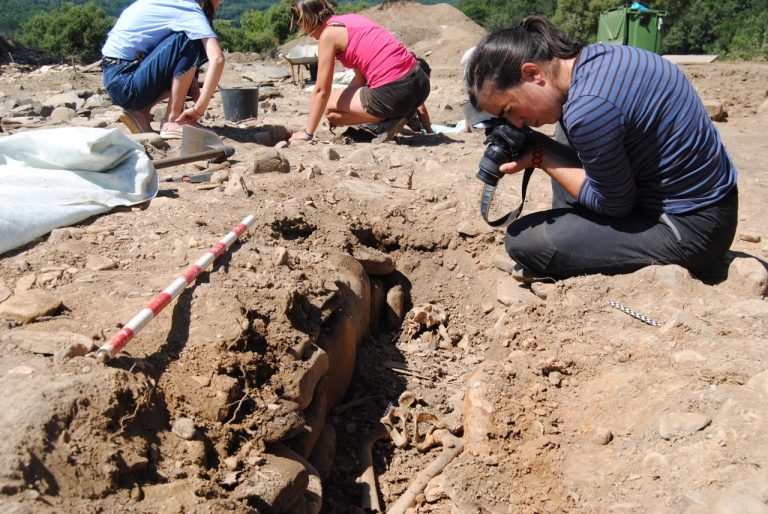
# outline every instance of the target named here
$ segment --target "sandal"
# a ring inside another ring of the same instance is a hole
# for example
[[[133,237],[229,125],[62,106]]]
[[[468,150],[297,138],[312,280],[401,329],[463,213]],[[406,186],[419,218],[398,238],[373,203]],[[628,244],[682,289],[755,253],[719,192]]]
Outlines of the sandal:
[[[154,132],[150,125],[146,126],[142,126],[142,121],[134,115],[129,111],[123,110],[123,111],[118,118],[119,121],[125,125],[132,134],[143,133],[150,133]]]

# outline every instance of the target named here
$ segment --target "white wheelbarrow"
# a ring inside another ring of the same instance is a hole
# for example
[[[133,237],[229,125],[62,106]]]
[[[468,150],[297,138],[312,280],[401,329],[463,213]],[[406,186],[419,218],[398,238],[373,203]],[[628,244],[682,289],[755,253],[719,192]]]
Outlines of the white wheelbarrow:
[[[317,55],[318,51],[318,45],[299,45],[290,50],[284,57],[290,64],[293,84],[304,85],[303,71],[306,67],[307,71],[311,65],[316,65],[318,61]]]

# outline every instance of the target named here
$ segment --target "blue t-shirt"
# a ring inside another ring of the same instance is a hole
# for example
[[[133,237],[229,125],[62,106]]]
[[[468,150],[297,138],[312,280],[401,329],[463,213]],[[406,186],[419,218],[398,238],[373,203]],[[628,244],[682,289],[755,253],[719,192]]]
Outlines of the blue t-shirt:
[[[164,39],[174,32],[183,32],[192,40],[197,40],[217,37],[203,11],[195,0],[137,0],[125,9],[121,14],[102,48],[102,54],[107,57],[130,60],[147,54]]]
[[[568,97],[563,110],[563,124],[568,138],[581,160],[587,176],[578,196],[579,203],[595,211],[616,217],[627,215],[635,206],[652,212],[684,213],[715,203],[731,191],[736,183],[737,173],[716,129],[696,92],[681,70],[671,62],[653,53],[629,46],[594,44],[583,49],[574,67]]]

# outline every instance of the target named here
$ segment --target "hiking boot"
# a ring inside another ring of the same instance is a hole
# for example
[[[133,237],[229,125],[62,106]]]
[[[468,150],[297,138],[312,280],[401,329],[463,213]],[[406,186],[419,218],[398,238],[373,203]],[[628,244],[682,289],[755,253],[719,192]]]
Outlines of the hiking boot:
[[[511,274],[512,278],[519,282],[526,284],[531,284],[537,282],[555,282],[555,280],[551,277],[540,276],[529,270],[523,267],[516,263]]]
[[[408,117],[404,117],[398,118],[390,118],[379,123],[379,131],[372,141],[372,143],[382,143],[390,140],[404,127],[408,120]]]

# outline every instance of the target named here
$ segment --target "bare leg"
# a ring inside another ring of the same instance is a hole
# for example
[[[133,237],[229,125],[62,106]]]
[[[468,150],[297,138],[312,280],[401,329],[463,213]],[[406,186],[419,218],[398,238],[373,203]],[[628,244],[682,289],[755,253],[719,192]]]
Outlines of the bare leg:
[[[326,112],[326,117],[331,124],[335,126],[344,125],[357,125],[367,123],[373,123],[382,121],[382,118],[372,117],[371,115],[361,116],[347,112],[340,112],[335,111],[331,112]]]
[[[181,131],[181,125],[174,120],[183,113],[186,97],[192,83],[196,76],[196,68],[193,68],[184,74],[174,78],[172,83],[168,101],[168,105],[164,122],[161,127],[161,130],[176,132]]]
[[[336,90],[332,91],[326,107],[325,115],[330,123],[334,125],[354,125],[366,123],[382,121],[382,118],[374,116],[365,111],[360,100],[360,88],[353,87],[349,87],[342,90]]]

